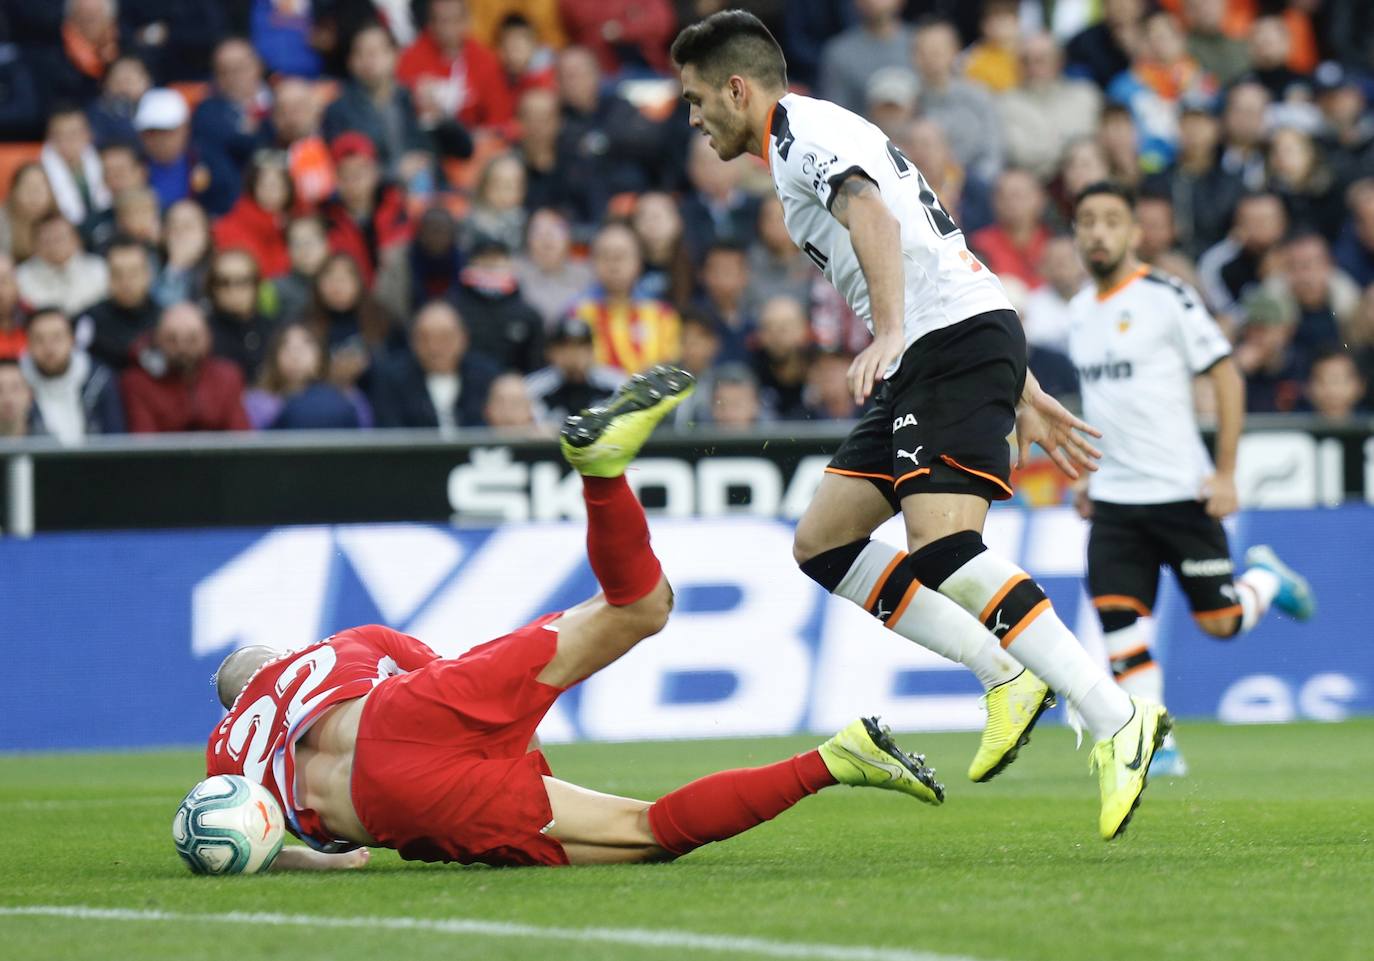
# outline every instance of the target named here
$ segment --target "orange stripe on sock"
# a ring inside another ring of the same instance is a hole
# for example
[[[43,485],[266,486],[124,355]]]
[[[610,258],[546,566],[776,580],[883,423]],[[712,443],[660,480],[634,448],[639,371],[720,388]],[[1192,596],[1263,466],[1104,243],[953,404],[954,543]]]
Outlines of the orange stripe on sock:
[[[1221,609],[1210,611],[1198,612],[1194,612],[1193,617],[1198,620],[1208,620],[1221,619],[1236,616],[1241,616],[1243,612],[1242,606],[1238,604]]]
[[[1118,683],[1139,672],[1148,669],[1158,667],[1155,661],[1151,660],[1137,665],[1119,674],[1115,674],[1114,678]]]
[[[973,469],[959,463],[948,455],[941,455],[941,459],[950,466],[964,472],[987,480],[995,484],[1006,492],[1009,497],[1014,495],[1012,488],[1005,482],[994,475]]]
[[[886,623],[889,627],[895,627],[921,586],[920,582],[913,579],[911,584],[903,596],[901,600],[888,619]]]
[[[827,466],[823,472],[843,476],[877,480],[892,481],[892,476],[884,474],[859,472],[846,470]]]
[[[1042,613],[1051,608],[1051,603],[1048,598],[1039,603],[1014,627],[1001,639],[1001,647],[1006,650],[1025,628]]]
[[[1096,609],[1113,608],[1126,608],[1134,611],[1141,616],[1151,616],[1151,610],[1141,601],[1128,595],[1102,595],[1092,598],[1093,605]]]
[[[1007,580],[987,604],[979,616],[979,621],[984,622],[1002,602],[1010,591],[1019,583],[1029,579],[1029,575],[1023,572],[1019,572]]]
[[[1142,644],[1138,646],[1119,653],[1109,654],[1109,660],[1121,660],[1133,657],[1142,653],[1148,653],[1149,649],[1148,644]]]
[[[900,551],[883,570],[863,605],[865,610],[872,611],[874,605],[892,573],[907,555]]]

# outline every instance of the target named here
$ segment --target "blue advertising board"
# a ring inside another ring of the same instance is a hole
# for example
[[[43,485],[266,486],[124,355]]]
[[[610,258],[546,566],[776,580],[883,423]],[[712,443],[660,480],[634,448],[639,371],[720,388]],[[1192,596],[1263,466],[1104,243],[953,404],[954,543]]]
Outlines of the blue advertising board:
[[[595,582],[584,557],[582,525],[568,522],[462,530],[436,525],[356,525],[208,531],[53,534],[0,542],[0,589],[8,676],[0,691],[0,751],[200,744],[221,715],[209,679],[223,655],[241,644],[299,647],[351,625],[378,621],[414,634],[448,657],[595,592]],[[892,634],[856,608],[823,594],[791,562],[792,523],[763,517],[731,516],[705,519],[655,518],[654,544],[679,599],[669,628],[561,699],[540,731],[549,741],[757,735],[831,731],[860,713],[881,713],[898,730],[975,730],[981,727],[980,688],[965,670]],[[1367,626],[1369,566],[1374,554],[1374,507],[1351,505],[1329,510],[1248,512],[1231,522],[1233,551],[1266,541],[1311,578],[1321,605],[1314,621],[1300,626],[1273,614],[1252,633],[1230,641],[1212,640],[1198,631],[1170,578],[1154,612],[1155,647],[1168,676],[1166,699],[1176,715],[1249,723],[1374,714],[1374,651]],[[1099,631],[1081,585],[1086,526],[1070,510],[1000,507],[990,515],[987,542],[1031,571],[1088,648],[1100,651]],[[893,524],[878,535],[898,541],[901,529]]]

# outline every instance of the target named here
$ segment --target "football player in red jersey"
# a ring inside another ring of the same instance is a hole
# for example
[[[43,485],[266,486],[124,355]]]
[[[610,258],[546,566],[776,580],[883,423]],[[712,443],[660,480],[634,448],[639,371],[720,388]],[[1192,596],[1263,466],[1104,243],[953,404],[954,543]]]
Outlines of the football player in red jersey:
[[[559,694],[664,628],[673,594],[651,549],[644,513],[623,474],[658,422],[693,390],[692,376],[671,367],[658,367],[632,379],[608,404],[569,418],[562,432],[563,455],[583,476],[588,518],[587,553],[603,593],[565,612],[552,613],[454,659],[442,659],[418,639],[375,625],[347,630],[310,647],[282,654],[261,646],[240,649],[225,659],[215,679],[229,713],[211,736],[207,750],[207,774],[241,774],[266,786],[281,804],[289,829],[311,847],[284,849],[277,868],[355,867],[365,863],[364,844],[395,848],[404,859],[502,865],[606,864],[671,859],[754,827],[821,789],[839,783],[897,790],[936,805],[944,793],[922,758],[902,752],[875,719],[858,719],[817,749],[771,765],[715,773],[650,802],[594,792],[555,778],[540,750],[530,748],[536,728]]]

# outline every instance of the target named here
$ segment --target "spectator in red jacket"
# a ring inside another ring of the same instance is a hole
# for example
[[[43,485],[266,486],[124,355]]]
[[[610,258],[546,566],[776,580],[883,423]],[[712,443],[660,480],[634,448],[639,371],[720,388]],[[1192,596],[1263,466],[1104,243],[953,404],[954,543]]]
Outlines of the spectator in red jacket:
[[[605,72],[613,74],[623,67],[646,66],[658,73],[671,73],[667,52],[677,26],[673,5],[664,0],[560,0],[560,11],[571,43],[592,48]]]
[[[468,35],[468,13],[466,0],[432,0],[425,29],[421,35],[400,57],[397,69],[398,79],[413,91],[422,122],[452,118],[469,127],[491,127],[507,124],[512,120],[514,103],[500,61],[493,52]]]
[[[287,273],[291,266],[285,235],[287,218],[294,202],[294,186],[283,154],[273,151],[258,151],[246,176],[245,189],[232,209],[215,223],[213,230],[214,246],[219,250],[239,250],[249,253],[258,264],[258,270],[263,278],[274,279]]]
[[[178,303],[164,310],[152,340],[156,350],[145,354],[143,365],[131,367],[122,374],[121,385],[129,432],[167,432],[249,430],[250,425],[242,405],[243,377],[235,363],[210,355],[211,335],[202,311],[192,303]]]
[[[1000,277],[1014,277],[1031,290],[1045,282],[1039,268],[1050,233],[1043,223],[1047,200],[1045,192],[1037,179],[1026,170],[1011,168],[1001,174],[994,189],[993,204],[994,223],[975,232],[970,239],[973,249],[989,268]]]
[[[328,223],[331,250],[351,255],[362,269],[367,287],[371,287],[382,257],[405,243],[411,234],[404,193],[397,185],[384,182],[375,146],[364,135],[350,131],[335,138],[331,150],[338,173],[338,192],[321,210]]]

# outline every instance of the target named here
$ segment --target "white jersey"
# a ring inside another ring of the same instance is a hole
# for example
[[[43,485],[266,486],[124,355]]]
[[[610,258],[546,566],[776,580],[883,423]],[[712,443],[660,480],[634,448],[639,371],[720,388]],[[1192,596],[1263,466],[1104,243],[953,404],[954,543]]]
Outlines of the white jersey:
[[[1202,499],[1203,482],[1214,470],[1196,424],[1192,380],[1230,354],[1230,345],[1196,292],[1171,276],[1143,267],[1105,295],[1088,286],[1070,301],[1069,354],[1079,373],[1084,419],[1102,430],[1100,470],[1089,475],[1089,494],[1093,499],[1120,504],[1154,504]]]
[[[868,287],[847,230],[829,211],[837,188],[850,174],[861,173],[877,185],[886,204],[900,223],[905,282],[904,337],[907,347],[926,334],[987,311],[1013,309],[997,277],[968,251],[962,232],[942,206],[920,171],[879,128],[858,115],[828,102],[788,93],[772,110],[764,150],[790,237],[822,271],[860,318],[873,330]]]

